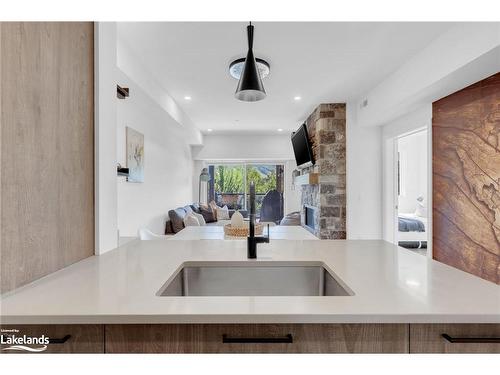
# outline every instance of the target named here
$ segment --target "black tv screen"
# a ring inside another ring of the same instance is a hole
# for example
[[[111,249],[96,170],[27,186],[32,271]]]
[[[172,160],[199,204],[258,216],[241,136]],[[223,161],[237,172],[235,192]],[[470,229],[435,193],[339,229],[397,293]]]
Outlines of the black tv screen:
[[[305,122],[297,131],[293,133],[291,139],[296,161],[297,167],[303,167],[311,165],[314,165],[314,159],[311,146],[309,140],[307,130]]]

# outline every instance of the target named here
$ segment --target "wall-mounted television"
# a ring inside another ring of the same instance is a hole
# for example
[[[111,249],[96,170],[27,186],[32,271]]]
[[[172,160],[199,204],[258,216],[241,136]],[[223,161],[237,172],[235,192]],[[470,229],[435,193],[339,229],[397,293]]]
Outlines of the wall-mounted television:
[[[292,133],[291,139],[296,161],[296,163],[299,168],[303,168],[309,166],[314,165],[314,158],[311,145],[309,139],[306,125],[304,122],[296,132]]]

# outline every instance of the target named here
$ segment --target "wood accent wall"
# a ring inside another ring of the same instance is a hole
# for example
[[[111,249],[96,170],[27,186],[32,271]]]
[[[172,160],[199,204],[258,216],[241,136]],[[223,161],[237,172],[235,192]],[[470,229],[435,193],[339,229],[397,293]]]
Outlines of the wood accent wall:
[[[75,23],[41,22],[18,23],[2,22],[0,26],[1,42],[0,48],[1,176],[1,293],[21,286],[82,259],[94,254],[94,49],[93,22]]]
[[[500,285],[500,72],[490,77],[433,103],[433,118],[432,122],[433,142],[433,258],[437,260]]]

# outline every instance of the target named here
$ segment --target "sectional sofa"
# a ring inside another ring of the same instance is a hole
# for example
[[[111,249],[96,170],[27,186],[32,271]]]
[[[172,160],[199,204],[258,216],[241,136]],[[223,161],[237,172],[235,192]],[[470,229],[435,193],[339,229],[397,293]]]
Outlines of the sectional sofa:
[[[215,214],[214,216],[209,208],[200,206],[198,203],[193,203],[183,207],[179,207],[168,212],[168,216],[165,227],[165,234],[175,234],[184,229],[184,218],[187,214],[191,212],[195,212],[203,215],[205,219],[207,225],[224,225],[230,221],[228,220],[217,220]],[[248,212],[245,210],[238,210],[245,218],[248,216]],[[235,210],[229,210],[229,216],[231,217]]]

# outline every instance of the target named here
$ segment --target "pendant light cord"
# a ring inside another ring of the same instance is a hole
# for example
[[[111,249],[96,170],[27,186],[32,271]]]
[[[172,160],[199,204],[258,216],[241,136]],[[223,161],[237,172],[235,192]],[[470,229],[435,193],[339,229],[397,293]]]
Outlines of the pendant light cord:
[[[251,20],[249,24],[247,27],[248,45],[249,50],[252,50],[253,46],[253,35],[254,27],[251,23]]]

